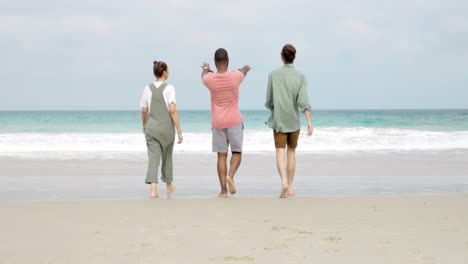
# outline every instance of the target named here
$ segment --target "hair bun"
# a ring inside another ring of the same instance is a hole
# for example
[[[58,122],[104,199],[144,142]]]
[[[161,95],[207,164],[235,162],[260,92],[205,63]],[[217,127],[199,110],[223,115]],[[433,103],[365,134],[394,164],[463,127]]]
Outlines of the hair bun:
[[[166,63],[162,61],[154,61],[153,71],[154,75],[158,78],[162,76],[163,74],[163,72],[167,71],[168,68]]]

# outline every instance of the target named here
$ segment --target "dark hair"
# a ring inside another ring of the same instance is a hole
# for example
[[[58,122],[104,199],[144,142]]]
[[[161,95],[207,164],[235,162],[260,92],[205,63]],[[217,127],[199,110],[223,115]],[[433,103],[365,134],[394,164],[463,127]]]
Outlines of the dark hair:
[[[290,44],[287,44],[283,46],[282,51],[281,53],[286,63],[293,63],[295,58],[296,52],[296,50],[294,46]]]
[[[167,71],[167,67],[168,68],[166,63],[161,61],[154,61],[153,70],[154,75],[158,78],[162,77],[163,73],[163,72]]]
[[[214,55],[215,64],[216,63],[221,62],[227,62],[228,60],[228,55],[227,51],[223,48],[218,48],[220,49],[217,49]]]

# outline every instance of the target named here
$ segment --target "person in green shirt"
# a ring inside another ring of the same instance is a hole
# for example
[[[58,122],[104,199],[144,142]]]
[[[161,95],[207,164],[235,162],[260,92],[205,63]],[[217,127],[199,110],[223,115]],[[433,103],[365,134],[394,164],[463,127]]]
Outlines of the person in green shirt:
[[[271,111],[271,116],[265,123],[273,129],[274,138],[276,150],[276,162],[282,185],[280,198],[284,198],[295,195],[292,188],[296,164],[295,155],[295,151],[300,132],[300,111],[304,113],[308,121],[307,135],[311,137],[313,130],[311,115],[311,108],[308,97],[307,90],[307,80],[303,73],[296,69],[293,64],[296,54],[296,50],[293,45],[287,44],[282,49],[281,54],[281,58],[284,64],[283,67],[273,71],[269,74],[266,99],[265,107]],[[286,151],[287,153],[287,163],[286,160]]]

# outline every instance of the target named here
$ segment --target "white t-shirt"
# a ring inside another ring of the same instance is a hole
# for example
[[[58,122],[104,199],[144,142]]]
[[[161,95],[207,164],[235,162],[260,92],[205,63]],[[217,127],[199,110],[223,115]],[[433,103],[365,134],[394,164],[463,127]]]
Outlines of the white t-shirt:
[[[166,105],[169,111],[169,104],[172,103],[176,103],[176,98],[175,89],[173,85],[168,84],[164,90],[163,92],[163,96],[166,103]],[[148,111],[150,111],[151,102],[152,98],[152,94],[151,90],[148,85],[144,88],[143,94],[140,101],[140,106],[143,107],[148,108]],[[164,83],[162,82],[154,82],[154,84],[159,90],[159,87]]]

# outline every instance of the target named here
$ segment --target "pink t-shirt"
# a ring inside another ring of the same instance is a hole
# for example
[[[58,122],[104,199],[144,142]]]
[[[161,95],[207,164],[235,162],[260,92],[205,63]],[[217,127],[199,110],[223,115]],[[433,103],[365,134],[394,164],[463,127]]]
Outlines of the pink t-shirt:
[[[204,85],[208,88],[211,94],[212,127],[216,129],[220,129],[232,127],[239,124],[243,121],[243,117],[240,112],[238,104],[239,100],[239,87],[244,79],[243,73],[237,70],[234,70],[223,73],[208,73],[204,75],[202,80]]]

